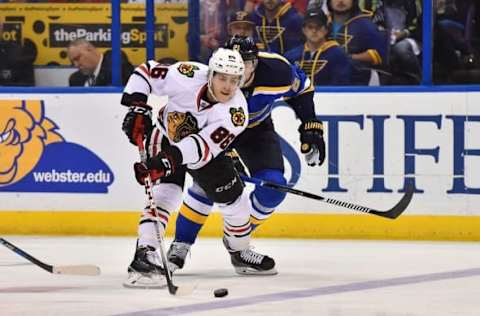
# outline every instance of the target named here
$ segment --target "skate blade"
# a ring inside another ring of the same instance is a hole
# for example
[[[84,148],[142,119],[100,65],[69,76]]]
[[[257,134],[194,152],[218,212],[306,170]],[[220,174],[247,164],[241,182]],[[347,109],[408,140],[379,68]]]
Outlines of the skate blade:
[[[124,281],[122,285],[126,288],[149,289],[162,289],[167,287],[166,280],[164,276],[156,275],[152,277],[143,275],[135,272],[130,272],[128,279]]]
[[[258,270],[246,267],[234,267],[237,274],[242,275],[261,275],[265,276],[270,275],[274,275],[278,274],[278,272],[275,268],[268,270],[263,270],[265,271],[259,270]]]

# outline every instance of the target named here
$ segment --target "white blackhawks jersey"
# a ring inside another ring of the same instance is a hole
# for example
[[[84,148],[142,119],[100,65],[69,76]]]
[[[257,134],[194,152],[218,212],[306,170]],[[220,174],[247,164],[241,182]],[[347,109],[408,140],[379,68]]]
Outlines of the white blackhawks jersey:
[[[179,62],[168,67],[153,61],[149,61],[137,67],[125,87],[124,92],[129,94],[140,93],[147,95],[168,96],[168,102],[158,113],[157,127],[151,137],[154,142],[154,146],[160,146],[162,137],[154,133],[161,133],[168,137],[169,141],[181,150],[183,158],[183,164],[187,164],[188,168],[199,169],[227,148],[234,139],[246,128],[248,121],[248,108],[247,103],[240,89],[237,90],[233,98],[225,103],[210,103],[202,98],[206,95],[208,67],[200,63],[192,62]],[[154,153],[161,149],[150,148]]]

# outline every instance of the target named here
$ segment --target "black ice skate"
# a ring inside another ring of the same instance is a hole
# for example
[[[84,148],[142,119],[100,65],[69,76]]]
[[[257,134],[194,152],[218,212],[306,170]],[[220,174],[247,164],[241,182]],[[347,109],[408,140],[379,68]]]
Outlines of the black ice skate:
[[[164,276],[165,272],[163,268],[160,264],[160,259],[155,249],[150,246],[139,246],[137,249],[133,260],[128,268],[128,277],[126,281],[124,281],[123,285],[128,288],[164,288],[167,284]]]
[[[232,265],[233,265],[237,274],[244,275],[273,275],[277,274],[275,267],[275,263],[274,259],[268,256],[257,253],[250,249],[246,249],[241,251],[231,252],[230,253]]]
[[[173,241],[169,249],[167,254],[168,266],[170,271],[173,272],[178,269],[182,269],[185,263],[186,257],[190,249],[191,245],[191,244],[186,243],[177,241]]]

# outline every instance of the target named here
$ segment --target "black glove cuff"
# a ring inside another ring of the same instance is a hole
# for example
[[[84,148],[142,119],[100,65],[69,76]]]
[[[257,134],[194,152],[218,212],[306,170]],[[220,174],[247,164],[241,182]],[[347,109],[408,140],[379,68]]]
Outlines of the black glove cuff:
[[[312,119],[301,124],[298,130],[301,134],[302,134],[309,131],[314,131],[320,133],[323,137],[323,123],[320,121],[316,119]]]
[[[163,151],[169,158],[173,159],[173,164],[174,162],[175,166],[181,165],[183,161],[183,156],[181,152],[178,147],[174,146],[169,146]]]
[[[135,101],[133,102],[132,102],[129,108],[129,112],[131,112],[143,115],[150,117],[152,116],[152,107],[143,102],[139,101]]]
[[[166,146],[166,148],[161,151],[157,156],[152,158],[153,159],[148,159],[146,164],[149,170],[156,169],[161,169],[165,165],[161,162],[164,158],[168,159],[173,174],[177,167],[182,164],[183,158],[181,151],[175,146]]]

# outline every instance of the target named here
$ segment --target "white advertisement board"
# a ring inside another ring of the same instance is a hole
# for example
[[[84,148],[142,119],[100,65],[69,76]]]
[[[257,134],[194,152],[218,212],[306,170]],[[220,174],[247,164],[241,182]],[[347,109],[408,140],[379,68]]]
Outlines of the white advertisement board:
[[[277,106],[273,112],[275,126],[281,137],[285,156],[287,178],[296,188],[321,195],[381,209],[392,207],[401,196],[402,189],[409,184],[414,185],[417,191],[407,213],[422,215],[480,215],[480,93],[325,93],[315,95],[318,116],[324,123],[327,142],[327,161],[322,167],[307,167],[299,151],[298,124],[292,110],[284,106]],[[120,128],[126,109],[120,105],[120,94],[38,94],[16,95],[2,94],[0,98],[0,211],[137,211],[144,202],[143,189],[136,182],[133,175],[132,163],[138,159],[136,148],[130,144]],[[278,212],[299,213],[345,213],[343,209],[300,197],[290,195],[280,207]]]

